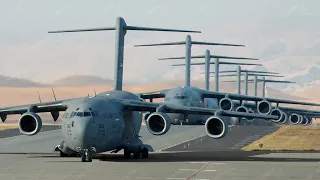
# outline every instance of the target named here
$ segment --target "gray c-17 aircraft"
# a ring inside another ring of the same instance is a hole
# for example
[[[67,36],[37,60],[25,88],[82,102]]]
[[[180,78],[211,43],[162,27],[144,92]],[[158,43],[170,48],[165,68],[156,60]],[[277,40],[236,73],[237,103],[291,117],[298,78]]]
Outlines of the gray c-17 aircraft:
[[[21,114],[18,124],[20,130],[23,134],[31,136],[37,134],[41,129],[42,125],[42,121],[40,117],[37,113],[46,112],[51,112],[55,122],[58,118],[60,111],[65,111],[62,120],[62,133],[64,138],[59,146],[54,149],[60,151],[60,156],[73,155],[80,152],[82,162],[92,162],[92,153],[97,153],[109,151],[117,152],[124,148],[124,155],[129,158],[133,152],[134,157],[139,157],[148,158],[148,151],[152,151],[152,147],[143,143],[139,138],[139,133],[142,122],[142,112],[146,111],[151,112],[147,119],[147,127],[150,132],[155,135],[161,135],[166,133],[170,128],[171,123],[170,119],[166,113],[179,113],[187,115],[190,114],[198,114],[209,115],[205,125],[206,133],[213,138],[222,138],[227,134],[228,126],[224,118],[228,116],[253,117],[258,117],[268,119],[274,118],[277,116],[222,111],[219,109],[210,109],[160,103],[154,103],[142,101],[137,95],[126,91],[122,91],[122,81],[123,73],[122,69],[123,65],[123,51],[124,35],[124,30],[129,29],[149,30],[151,29],[160,30],[155,28],[150,28],[127,26],[122,18],[118,17],[116,27],[108,28],[102,28],[86,29],[86,31],[105,30],[116,30],[116,35],[115,79],[114,90],[103,92],[91,97],[84,97],[61,100],[1,108],[0,113],[1,120],[4,122],[9,114]],[[67,31],[52,31],[55,32],[72,32],[73,30]]]
[[[274,114],[279,114],[277,120],[283,118],[282,114],[278,111],[271,108],[273,108],[272,103],[276,103],[279,107],[279,103],[290,104],[297,104],[304,105],[319,106],[319,104],[314,103],[294,101],[281,99],[261,97],[244,95],[227,93],[207,91],[201,90],[201,96],[204,98],[216,98],[219,105],[211,105],[215,107],[219,106],[220,109],[225,110],[234,110],[233,108],[240,104],[242,104],[246,101],[253,101],[256,103],[250,103],[260,110],[258,113],[263,114],[270,114],[272,110]],[[210,54],[209,50],[206,50],[205,56],[193,56],[190,58],[206,58],[205,64],[201,62],[195,63],[191,63],[191,65],[205,65],[206,75],[206,87],[209,87],[208,76],[209,78],[209,64],[214,64],[217,62],[211,62],[208,57],[212,57]],[[151,92],[155,98],[166,97],[166,90],[155,92]],[[146,92],[145,99],[152,98],[151,94]],[[161,58],[164,59],[182,59],[185,57],[174,57],[172,58]],[[238,109],[238,112],[244,112],[245,108],[246,107],[240,106],[244,108]],[[187,64],[175,64],[171,66],[183,66]],[[249,122],[255,120],[252,118],[246,118]],[[215,73],[219,72],[219,68],[216,67]],[[253,109],[245,112],[254,113]],[[232,117],[233,124],[236,123]],[[215,87],[216,91],[219,88]],[[219,60],[218,63],[222,63]],[[215,76],[217,80],[218,76]],[[217,82],[216,80],[216,85],[218,85]]]

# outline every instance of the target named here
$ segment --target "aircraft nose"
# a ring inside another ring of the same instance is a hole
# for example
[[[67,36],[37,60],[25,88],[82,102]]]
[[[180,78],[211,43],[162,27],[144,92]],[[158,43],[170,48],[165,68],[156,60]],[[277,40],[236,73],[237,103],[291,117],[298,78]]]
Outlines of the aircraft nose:
[[[74,122],[73,127],[73,131],[72,129],[73,134],[73,138],[76,147],[80,147],[82,149],[88,149],[92,147],[94,147],[94,138],[93,134],[94,129],[92,125],[92,121],[91,118],[77,118]]]

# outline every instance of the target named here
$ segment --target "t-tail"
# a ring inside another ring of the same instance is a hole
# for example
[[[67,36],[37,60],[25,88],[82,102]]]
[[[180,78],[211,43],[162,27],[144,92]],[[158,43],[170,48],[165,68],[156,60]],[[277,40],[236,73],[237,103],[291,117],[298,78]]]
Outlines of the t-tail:
[[[216,55],[211,55],[209,50],[205,50],[205,55],[197,56],[191,56],[191,58],[199,59],[200,58],[205,58],[205,63],[190,63],[190,65],[205,65],[205,89],[208,90],[210,89],[209,84],[210,79],[209,72],[210,68],[210,64],[215,64],[215,71],[218,72],[219,72],[219,68],[220,64],[237,65],[262,65],[260,64],[244,63],[224,62],[219,61],[219,59],[228,59],[247,60],[259,60],[255,58],[237,57],[226,56]],[[215,78],[215,91],[218,92],[219,90],[219,76],[217,72],[217,76]],[[161,60],[180,59],[186,58],[184,57],[171,57],[169,58],[162,58],[158,60]],[[175,64],[171,66],[184,66],[187,64]],[[214,62],[210,62],[211,60],[211,58],[215,58],[215,60]]]
[[[122,90],[123,80],[123,68],[124,46],[124,41],[127,30],[146,31],[156,31],[177,32],[182,32],[197,33],[201,33],[201,31],[184,30],[174,29],[154,28],[150,27],[128,26],[125,21],[122,17],[118,17],[116,20],[116,26],[114,27],[109,27],[93,28],[83,29],[63,30],[53,31],[49,31],[49,33],[57,33],[76,32],[97,31],[103,31],[114,30],[116,31],[115,50],[115,62],[114,73],[115,71],[114,78],[114,90]]]
[[[185,74],[185,86],[190,86],[191,67],[190,62],[191,64],[191,49],[192,45],[205,45],[224,46],[231,46],[244,47],[244,45],[234,44],[223,43],[207,42],[194,41],[192,40],[190,35],[187,35],[185,41],[172,42],[164,43],[151,44],[135,45],[135,47],[155,46],[162,46],[181,45],[185,45],[186,49],[185,54],[185,61],[186,65]]]

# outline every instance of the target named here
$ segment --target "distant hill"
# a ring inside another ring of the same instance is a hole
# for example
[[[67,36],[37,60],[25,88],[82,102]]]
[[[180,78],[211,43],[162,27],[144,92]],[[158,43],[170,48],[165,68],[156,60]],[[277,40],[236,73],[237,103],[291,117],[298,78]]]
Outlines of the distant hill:
[[[101,78],[101,77],[86,75],[72,75],[74,76],[70,76],[62,78],[53,82],[52,85],[55,86],[84,86],[101,85],[111,85],[113,84],[113,80]]]
[[[0,87],[44,87],[48,86],[48,85],[40,83],[25,79],[21,78],[10,77],[8,76],[0,75]]]

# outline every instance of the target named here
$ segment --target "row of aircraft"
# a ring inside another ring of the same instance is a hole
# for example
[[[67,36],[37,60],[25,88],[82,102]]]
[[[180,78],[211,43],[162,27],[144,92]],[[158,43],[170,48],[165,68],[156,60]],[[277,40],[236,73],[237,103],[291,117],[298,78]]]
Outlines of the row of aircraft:
[[[117,17],[115,27],[108,27],[70,30],[50,31],[48,32],[53,33],[115,30],[116,34],[115,45],[115,69],[114,86],[113,90],[103,92],[90,97],[83,97],[60,100],[0,108],[0,116],[3,123],[8,115],[17,114],[21,114],[18,124],[21,133],[30,136],[35,135],[42,129],[42,121],[38,113],[46,112],[50,112],[55,122],[58,119],[60,111],[64,111],[61,128],[63,136],[62,142],[54,147],[55,151],[60,151],[60,157],[81,155],[81,162],[92,162],[92,154],[110,151],[116,153],[123,149],[125,158],[140,158],[147,158],[149,153],[153,151],[151,146],[143,143],[139,137],[139,132],[144,118],[146,125],[150,133],[154,135],[162,135],[168,132],[172,124],[176,124],[175,119],[189,120],[186,123],[195,125],[204,124],[204,129],[208,136],[215,139],[224,137],[228,132],[229,125],[233,118],[245,118],[249,119],[258,118],[266,120],[278,120],[282,122],[282,112],[287,114],[292,117],[291,112],[304,112],[303,110],[283,109],[277,104],[281,103],[298,104],[305,105],[320,106],[320,104],[315,103],[291,101],[289,100],[226,93],[193,87],[189,85],[152,92],[148,92],[135,94],[127,91],[122,90],[123,72],[123,60],[125,35],[128,30],[147,31],[164,31],[177,32],[202,33],[197,31],[156,28],[132,26],[127,25],[123,18]],[[156,103],[151,101],[156,98],[164,98],[164,102]],[[217,58],[216,56],[211,56],[206,50],[206,59]],[[247,111],[249,106],[257,110],[254,112]],[[273,109],[279,109],[279,113],[275,113]],[[189,76],[185,78],[190,80],[190,66],[189,69]],[[272,106],[271,103],[276,103],[276,106]],[[320,112],[311,112],[315,115]],[[145,100],[150,99],[151,103]],[[254,102],[249,104],[248,101]]]

